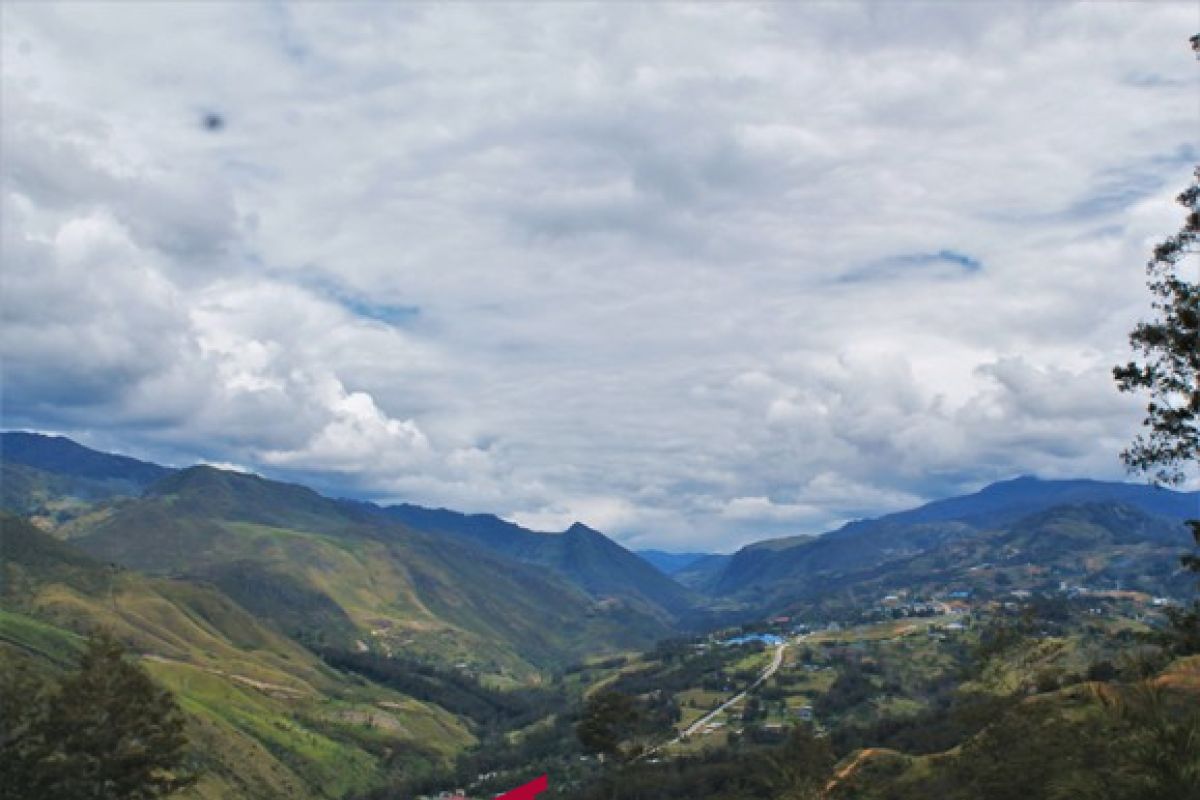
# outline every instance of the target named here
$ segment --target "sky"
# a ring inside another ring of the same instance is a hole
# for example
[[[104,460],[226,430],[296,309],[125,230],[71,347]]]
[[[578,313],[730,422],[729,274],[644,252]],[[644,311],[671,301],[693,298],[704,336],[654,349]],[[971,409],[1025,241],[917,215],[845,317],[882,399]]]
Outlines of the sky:
[[[92,446],[181,466],[202,461],[308,483],[330,494],[492,512],[538,530],[561,530],[578,519],[633,547],[727,552],[756,538],[820,531],[1016,476],[1124,478],[1118,454],[1138,430],[1143,400],[1116,392],[1110,369],[1128,360],[1127,331],[1150,311],[1143,270],[1151,247],[1183,222],[1174,200],[1199,160],[1200,72],[1186,41],[1200,26],[1194,2],[661,4],[8,3],[0,7],[0,355],[3,427],[63,433]]]

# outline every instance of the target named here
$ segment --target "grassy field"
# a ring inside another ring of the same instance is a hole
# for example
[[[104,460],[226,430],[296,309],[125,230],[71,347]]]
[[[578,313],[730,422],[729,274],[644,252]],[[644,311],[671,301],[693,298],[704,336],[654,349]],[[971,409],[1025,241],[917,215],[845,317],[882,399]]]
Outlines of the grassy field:
[[[201,797],[334,797],[369,788],[385,774],[378,767],[383,757],[407,756],[429,763],[444,763],[475,740],[465,725],[447,711],[333,670],[296,642],[268,628],[223,595],[202,585],[114,570],[63,550],[63,546],[20,522],[5,520],[5,545],[9,558],[3,565],[6,591],[0,611],[0,649],[6,669],[21,662],[50,675],[72,667],[83,647],[83,633],[100,628],[109,630],[160,684],[173,691],[189,717],[189,730],[203,778],[195,791]]]
[[[409,748],[429,759],[443,761],[475,741],[463,724],[445,711],[370,684],[345,682],[329,676],[318,682],[319,689],[262,664],[245,674],[229,663],[220,669],[208,665],[205,656],[194,662],[144,652],[140,661],[154,679],[174,694],[189,717],[189,735],[201,764],[202,779],[192,793],[199,797],[334,797],[369,788],[380,779],[379,754]],[[4,664],[48,661],[68,668],[83,647],[81,636],[12,611],[0,611],[0,640],[3,644]],[[238,662],[243,668],[254,663],[254,655],[247,653]],[[297,668],[319,672],[311,663]]]

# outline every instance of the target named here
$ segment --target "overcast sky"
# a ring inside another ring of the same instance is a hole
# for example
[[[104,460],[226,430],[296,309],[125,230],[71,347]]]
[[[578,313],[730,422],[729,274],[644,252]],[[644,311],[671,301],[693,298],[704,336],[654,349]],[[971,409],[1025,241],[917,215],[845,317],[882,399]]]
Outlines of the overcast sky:
[[[633,546],[728,551],[749,540],[827,528],[1019,475],[1121,478],[1118,453],[1138,427],[1140,402],[1115,392],[1110,367],[1128,357],[1125,334],[1149,310],[1142,269],[1152,244],[1181,225],[1174,201],[1198,159],[1199,70],[1186,41],[1200,26],[1195,3],[560,4],[5,3],[2,10],[3,426],[65,433],[93,446],[180,465],[202,460],[308,482],[330,493],[495,512],[537,529],[558,530],[579,519]]]

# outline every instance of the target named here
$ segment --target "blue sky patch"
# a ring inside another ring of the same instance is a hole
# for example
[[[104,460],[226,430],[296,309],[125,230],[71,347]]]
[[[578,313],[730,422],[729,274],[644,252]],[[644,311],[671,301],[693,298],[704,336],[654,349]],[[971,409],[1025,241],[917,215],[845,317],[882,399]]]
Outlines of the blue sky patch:
[[[983,269],[982,261],[968,254],[947,248],[934,252],[905,254],[882,259],[845,274],[839,278],[838,282],[853,283],[871,280],[898,278],[929,273],[931,269],[936,271],[940,268],[946,278],[963,273],[977,273]],[[948,273],[944,269],[948,266],[954,269]]]
[[[405,325],[411,323],[420,313],[420,307],[415,305],[376,303],[359,298],[342,296],[336,298],[342,305],[357,316],[372,319],[391,325]]]

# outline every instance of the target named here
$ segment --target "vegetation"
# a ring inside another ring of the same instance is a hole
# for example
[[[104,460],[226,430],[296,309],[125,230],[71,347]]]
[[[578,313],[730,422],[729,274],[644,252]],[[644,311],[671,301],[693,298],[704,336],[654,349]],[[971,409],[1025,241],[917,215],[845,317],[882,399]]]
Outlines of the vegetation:
[[[1062,584],[1174,591],[1191,584],[1172,572],[1182,540],[1174,493],[1125,495],[1136,501],[1063,504],[1063,496],[1118,491],[1106,486],[1016,482],[995,498],[971,501],[972,522],[956,519],[963,507],[920,509],[907,519],[861,524],[829,539],[779,542],[764,551],[789,615],[777,620],[742,624],[755,609],[722,599],[715,613],[740,620],[720,634],[665,639],[645,652],[613,649],[626,622],[640,642],[663,622],[614,598],[595,600],[559,579],[474,546],[465,534],[449,541],[403,529],[376,509],[329,500],[299,487],[206,469],[173,473],[141,498],[80,498],[56,517],[61,485],[39,476],[40,525],[56,531],[57,539],[16,517],[1,517],[0,666],[13,694],[47,698],[87,648],[79,633],[104,625],[140,656],[140,669],[177,698],[186,769],[157,774],[197,777],[188,794],[197,798],[392,798],[464,788],[473,796],[496,794],[549,772],[552,798],[673,798],[1006,797],[1008,764],[1022,771],[1008,781],[1030,797],[1169,797],[1194,784],[1195,698],[1200,695],[1200,664],[1153,638],[1166,616],[1137,591],[1065,591]],[[762,643],[724,644],[720,640],[766,630],[789,637],[796,623],[817,628],[787,648],[780,670],[685,737],[679,734],[752,684],[772,658]],[[971,599],[954,610],[929,598],[950,594]],[[95,558],[96,553],[155,572],[157,577]],[[782,594],[788,574],[805,581]]]
[[[123,648],[109,635],[100,633],[90,639],[76,671],[53,683],[24,666],[0,672],[0,705],[4,710],[0,739],[0,798],[52,797],[67,800],[139,800],[164,796],[195,781],[184,769],[185,718],[171,694],[157,686],[144,671],[127,659]]]
[[[393,771],[413,773],[441,768],[475,739],[455,716],[440,708],[330,668],[302,646],[263,625],[213,588],[175,580],[149,578],[128,570],[114,570],[14,517],[0,517],[0,549],[4,554],[0,601],[0,672],[21,671],[48,680],[77,661],[84,647],[79,633],[103,627],[141,657],[141,667],[175,696],[187,719],[188,757],[199,779],[189,793],[198,798],[255,798],[340,796],[386,782]]]
[[[564,699],[559,692],[533,687],[502,690],[488,687],[477,678],[458,670],[446,668],[435,663],[402,657],[388,657],[369,652],[351,652],[325,649],[318,652],[330,666],[358,674],[416,699],[428,702],[475,723],[481,736],[522,728],[546,717],[561,708]]]
[[[602,776],[591,785],[572,796],[578,800],[694,800],[698,798],[719,798],[723,800],[815,800],[820,797],[834,763],[834,757],[827,743],[804,728],[796,728],[781,746],[713,751],[696,757],[660,763],[637,762]]]
[[[448,663],[467,663],[475,671],[524,679],[600,650],[649,645],[671,629],[657,616],[625,602],[601,602],[555,574],[449,538],[416,532],[391,520],[376,507],[327,499],[304,487],[205,467],[182,470],[155,484],[142,499],[122,503],[104,518],[72,530],[72,542],[98,559],[154,574],[171,575],[214,585],[241,606],[296,639],[324,647],[352,649],[361,641],[377,652],[420,656]]]
[[[1124,460],[1133,470],[1152,473],[1160,482],[1175,484],[1183,480],[1185,468],[1200,459],[1200,284],[1189,280],[1179,269],[1180,263],[1200,246],[1200,167],[1196,168],[1194,182],[1176,199],[1188,212],[1181,230],[1156,246],[1147,267],[1148,285],[1153,297],[1154,320],[1138,324],[1130,335],[1130,344],[1143,360],[1114,368],[1114,376],[1121,391],[1146,393],[1150,396],[1143,425],[1149,430],[1122,453]]]
[[[1143,360],[1114,368],[1114,376],[1121,391],[1149,393],[1143,425],[1149,429],[1121,454],[1129,469],[1152,474],[1157,482],[1172,484],[1183,482],[1186,470],[1200,462],[1200,283],[1190,281],[1178,266],[1190,254],[1200,252],[1200,167],[1195,168],[1193,183],[1176,199],[1188,211],[1181,230],[1156,246],[1147,265],[1148,283],[1153,299],[1154,320],[1138,324],[1130,335],[1130,344]],[[1180,653],[1200,653],[1200,601],[1195,601],[1190,609],[1172,612],[1173,648]],[[1182,563],[1194,573],[1200,573],[1200,551],[1183,555]],[[1200,548],[1200,518],[1188,520],[1196,546]]]
[[[581,743],[588,751],[621,760],[625,760],[640,753],[642,749],[641,745],[635,742],[624,748],[623,744],[636,739],[641,732],[641,716],[631,696],[612,690],[603,690],[591,696],[586,703],[581,720],[577,728],[577,734]]]
[[[855,524],[815,539],[751,546],[734,555],[710,588],[719,604],[730,609],[730,622],[777,613],[810,614],[813,619],[841,618],[837,607],[854,610],[899,588],[923,597],[951,589],[999,597],[1014,589],[1056,591],[1061,582],[1100,588],[1131,588],[1161,596],[1178,597],[1191,593],[1194,582],[1177,570],[1179,552],[1191,539],[1182,521],[1195,513],[1200,495],[1166,492],[1157,488],[1081,482],[1016,481],[962,500],[962,506],[922,509]]]

